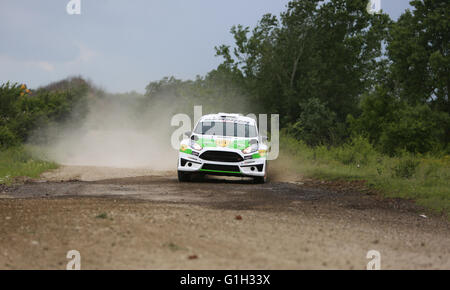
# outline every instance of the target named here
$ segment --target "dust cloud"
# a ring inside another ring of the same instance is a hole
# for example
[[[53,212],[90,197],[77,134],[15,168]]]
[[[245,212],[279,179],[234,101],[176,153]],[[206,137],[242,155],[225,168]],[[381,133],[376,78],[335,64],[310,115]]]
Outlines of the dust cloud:
[[[87,115],[81,119],[73,119],[60,124],[48,127],[35,133],[35,135],[46,135],[46,145],[43,149],[45,157],[62,165],[79,166],[91,166],[125,168],[136,168],[140,167],[155,170],[175,170],[177,160],[177,151],[170,146],[170,137],[175,128],[170,126],[170,121],[174,113],[168,104],[163,103],[155,104],[149,104],[142,95],[135,94],[128,94],[124,95],[108,95],[101,97],[89,98]]]

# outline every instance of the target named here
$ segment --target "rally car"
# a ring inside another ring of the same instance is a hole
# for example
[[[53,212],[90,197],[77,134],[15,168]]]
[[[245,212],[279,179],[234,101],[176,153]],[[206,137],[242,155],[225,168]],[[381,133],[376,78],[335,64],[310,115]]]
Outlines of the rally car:
[[[219,113],[202,116],[197,123],[193,132],[186,132],[187,139],[182,140],[180,144],[178,163],[178,178],[180,182],[190,181],[192,174],[205,174],[227,176],[231,176],[252,177],[256,183],[265,183],[267,180],[267,161],[266,159],[268,147],[265,143],[267,137],[259,136],[257,125],[254,119],[236,114]]]

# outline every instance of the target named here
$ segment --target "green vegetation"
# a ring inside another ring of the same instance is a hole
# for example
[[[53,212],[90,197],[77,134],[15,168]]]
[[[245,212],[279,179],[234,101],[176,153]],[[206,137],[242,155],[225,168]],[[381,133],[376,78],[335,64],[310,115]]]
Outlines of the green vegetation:
[[[164,244],[164,246],[168,247],[171,251],[187,250],[186,249],[186,248],[180,246],[172,242]]]
[[[107,213],[102,213],[98,215],[95,217],[98,219],[104,219],[108,218],[108,217]]]
[[[33,178],[37,178],[43,172],[48,170],[57,168],[56,163],[44,161],[34,158],[32,152],[33,150],[29,148],[25,149],[26,148],[22,147],[15,147],[0,151],[0,184],[11,184],[14,180],[14,178],[19,177],[25,176]]]
[[[55,163],[42,160],[42,154],[36,154],[36,148],[31,146],[22,146],[25,141],[32,143],[46,142],[46,136],[38,135],[33,135],[34,130],[62,122],[70,117],[80,119],[87,111],[86,101],[89,91],[93,91],[90,85],[80,77],[74,77],[34,90],[28,89],[25,84],[17,84],[5,83],[0,85],[0,184],[9,184],[13,182],[14,178],[24,176],[36,178],[43,172],[58,167]]]
[[[0,150],[19,145],[33,137],[39,139],[45,136],[31,136],[33,130],[53,124],[62,122],[75,114],[80,115],[74,117],[81,118],[87,111],[86,101],[89,91],[93,90],[87,82],[79,77],[75,77],[51,84],[45,87],[32,91],[27,88],[25,84],[17,84],[5,83],[0,86]]]
[[[367,185],[378,190],[388,197],[395,197],[415,200],[418,204],[432,209],[438,212],[444,212],[450,215],[450,155],[434,156],[427,154],[412,154],[406,151],[395,157],[385,155],[376,151],[368,140],[362,137],[351,138],[347,143],[337,147],[318,146],[313,148],[295,138],[283,135],[281,143],[283,147],[283,154],[295,163],[290,162],[293,169],[303,176],[328,180],[367,180]]]

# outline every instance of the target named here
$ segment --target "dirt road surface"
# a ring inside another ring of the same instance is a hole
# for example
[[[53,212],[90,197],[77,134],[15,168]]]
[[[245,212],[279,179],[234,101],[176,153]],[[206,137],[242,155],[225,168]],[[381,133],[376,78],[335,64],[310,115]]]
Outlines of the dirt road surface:
[[[41,179],[10,187],[0,187],[0,269],[65,269],[68,262],[66,255],[70,249],[81,252],[81,269],[365,269],[369,260],[366,256],[369,249],[381,252],[381,269],[450,269],[450,224],[448,218],[424,213],[422,209],[407,201],[382,199],[356,184],[336,185],[297,179],[283,180],[275,178],[268,184],[260,185],[241,179],[206,178],[183,184],[178,183],[174,172],[156,172],[144,169],[121,169],[90,167],[64,167],[43,175]]]

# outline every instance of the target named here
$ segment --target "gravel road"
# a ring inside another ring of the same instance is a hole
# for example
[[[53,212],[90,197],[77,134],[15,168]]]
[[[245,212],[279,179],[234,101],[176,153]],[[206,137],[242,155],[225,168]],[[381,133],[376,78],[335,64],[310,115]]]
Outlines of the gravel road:
[[[0,269],[65,269],[68,260],[65,256],[69,250],[77,250],[81,253],[81,269],[365,269],[368,262],[366,255],[370,249],[381,252],[381,269],[450,269],[450,223],[448,218],[427,213],[410,201],[382,199],[357,184],[331,184],[302,180],[275,180],[261,186],[244,179],[205,178],[182,184],[178,183],[173,172],[158,172],[142,169],[122,169],[67,166],[45,174],[39,179],[18,185],[0,188]]]

